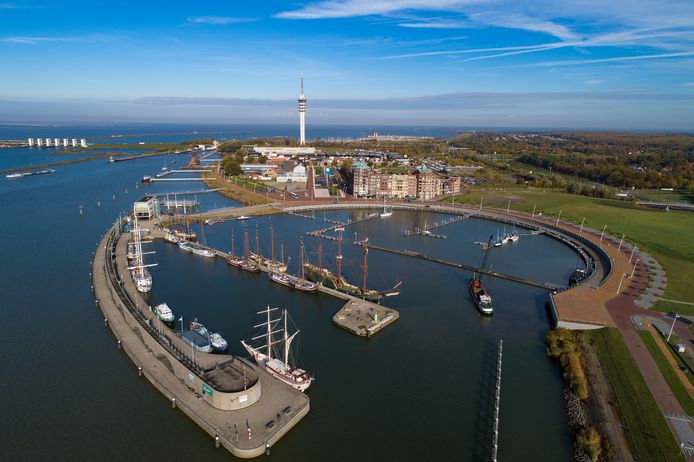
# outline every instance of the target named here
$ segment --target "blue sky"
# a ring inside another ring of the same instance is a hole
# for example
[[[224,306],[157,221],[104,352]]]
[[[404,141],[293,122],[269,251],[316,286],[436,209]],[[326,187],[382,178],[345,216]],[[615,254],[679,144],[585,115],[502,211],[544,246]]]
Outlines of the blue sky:
[[[687,0],[623,0],[524,1],[502,0],[343,0],[242,2],[237,0],[186,2],[171,1],[133,2],[60,0],[0,2],[0,121],[119,121],[287,123],[295,121],[299,74],[305,74],[309,124],[383,124],[536,127],[694,129],[694,2]]]

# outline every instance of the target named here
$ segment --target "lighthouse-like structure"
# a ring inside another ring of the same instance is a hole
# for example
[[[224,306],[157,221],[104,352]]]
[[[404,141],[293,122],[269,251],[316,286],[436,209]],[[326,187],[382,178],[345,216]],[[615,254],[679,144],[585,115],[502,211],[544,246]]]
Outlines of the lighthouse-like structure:
[[[305,121],[306,103],[306,99],[304,93],[303,74],[301,77],[301,90],[300,95],[298,100],[300,129],[300,137],[299,142],[301,146],[305,145]]]

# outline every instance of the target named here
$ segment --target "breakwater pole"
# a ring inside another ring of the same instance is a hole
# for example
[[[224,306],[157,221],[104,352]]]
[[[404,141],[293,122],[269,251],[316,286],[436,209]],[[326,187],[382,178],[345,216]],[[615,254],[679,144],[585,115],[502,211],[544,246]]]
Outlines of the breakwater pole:
[[[491,458],[492,462],[497,462],[498,443],[499,423],[500,400],[501,386],[502,355],[503,353],[503,340],[499,340],[498,349],[497,366],[496,385],[495,398],[494,417],[492,441],[492,456]]]

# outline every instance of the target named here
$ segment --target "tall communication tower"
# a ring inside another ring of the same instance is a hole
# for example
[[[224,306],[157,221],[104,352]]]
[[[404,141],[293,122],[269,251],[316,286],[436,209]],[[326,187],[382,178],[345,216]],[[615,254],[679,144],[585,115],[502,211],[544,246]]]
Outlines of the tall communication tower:
[[[299,142],[301,146],[305,145],[305,121],[306,103],[306,99],[304,93],[303,74],[301,77],[301,90],[300,95],[298,101],[299,112],[300,122],[300,138]]]

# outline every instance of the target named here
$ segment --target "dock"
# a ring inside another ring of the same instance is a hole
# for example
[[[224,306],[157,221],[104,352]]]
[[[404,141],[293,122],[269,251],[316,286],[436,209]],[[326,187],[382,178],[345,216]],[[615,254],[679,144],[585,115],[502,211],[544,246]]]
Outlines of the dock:
[[[105,325],[109,327],[115,337],[117,347],[131,359],[139,375],[147,379],[170,402],[173,409],[179,409],[210,435],[210,444],[224,447],[236,457],[250,458],[262,455],[307,414],[310,408],[309,397],[276,379],[244,359],[228,355],[197,353],[190,357],[191,350],[176,333],[159,321],[137,291],[127,268],[126,250],[129,235],[120,233],[121,222],[111,227],[97,247],[93,262],[93,288],[97,306],[103,313]],[[151,238],[160,238],[164,234],[151,223],[143,222],[144,227],[151,229]]]
[[[358,336],[370,337],[398,319],[399,315],[397,311],[381,305],[354,298],[348,301],[332,318],[334,324]]]
[[[461,263],[453,262],[412,251],[387,248],[362,241],[356,241],[355,245],[365,246],[370,249],[376,250],[399,255],[425,260],[451,267],[467,270],[506,280],[547,290],[552,291],[563,288],[553,284],[536,282],[514,276],[496,272],[484,269]]]
[[[316,290],[347,302],[333,317],[334,324],[358,336],[370,337],[379,332],[399,318],[399,313],[394,309],[361,299],[327,287],[319,283]],[[227,259],[231,254],[199,243],[198,245],[212,252],[217,257]],[[263,265],[258,265],[262,273],[269,273],[272,269]],[[163,234],[149,237],[154,238],[163,238]],[[241,272],[245,270],[236,268]]]
[[[426,226],[426,225],[422,228],[416,228],[413,230],[406,230],[403,234],[406,238],[414,235],[418,235],[435,238],[446,239],[447,236],[439,234],[435,234],[430,231],[445,226],[456,223],[469,218],[469,215],[462,215],[460,216],[455,216],[441,222],[435,222],[430,226]]]

